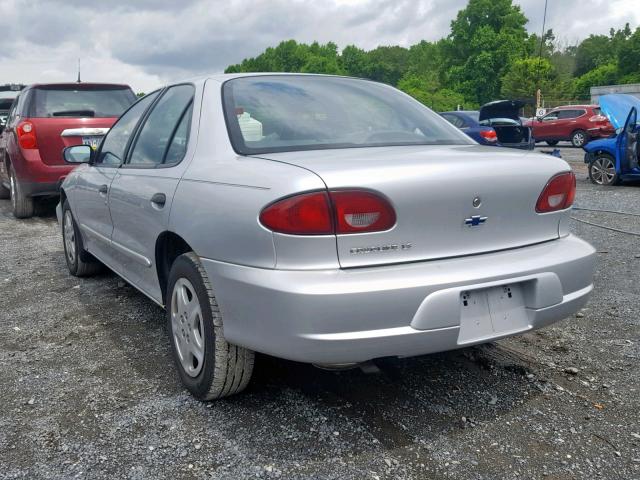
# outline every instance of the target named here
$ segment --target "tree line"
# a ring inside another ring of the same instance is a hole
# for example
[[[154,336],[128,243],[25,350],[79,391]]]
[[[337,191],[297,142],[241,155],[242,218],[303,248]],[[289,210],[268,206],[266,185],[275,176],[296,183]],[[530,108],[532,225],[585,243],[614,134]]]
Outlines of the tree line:
[[[475,108],[489,101],[504,98],[516,98],[534,101],[536,90],[540,89],[547,104],[555,105],[563,101],[588,101],[590,86],[640,82],[640,26],[633,31],[627,23],[622,29],[611,29],[609,35],[591,35],[576,45],[562,45],[551,29],[542,36],[528,33],[525,27],[528,20],[519,7],[510,0],[470,0],[451,23],[449,36],[434,42],[422,41],[407,48],[400,46],[382,46],[366,51],[354,45],[346,46],[341,52],[334,42],[304,44],[289,39],[274,47],[270,47],[257,56],[228,67],[224,72],[296,72],[336,74],[367,78],[396,86],[436,111],[455,109],[459,105],[465,108]]]

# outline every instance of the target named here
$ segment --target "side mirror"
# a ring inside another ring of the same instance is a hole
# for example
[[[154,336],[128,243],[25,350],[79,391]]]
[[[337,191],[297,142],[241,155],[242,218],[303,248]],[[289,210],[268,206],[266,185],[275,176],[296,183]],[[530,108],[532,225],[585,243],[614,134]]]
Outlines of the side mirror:
[[[63,157],[66,163],[77,164],[90,163],[94,160],[95,152],[89,145],[76,145],[74,146],[66,147],[63,151]]]

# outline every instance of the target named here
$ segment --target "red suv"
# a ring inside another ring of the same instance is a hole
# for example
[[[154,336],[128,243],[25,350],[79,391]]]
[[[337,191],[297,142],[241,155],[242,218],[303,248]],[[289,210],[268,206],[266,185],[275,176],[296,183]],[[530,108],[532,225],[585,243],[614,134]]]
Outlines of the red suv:
[[[88,144],[95,147],[120,115],[135,101],[136,96],[128,85],[85,83],[43,84],[32,85],[22,90],[13,103],[4,127],[0,127],[0,198],[11,197],[14,216],[26,219],[34,214],[34,198],[58,196],[60,184],[73,167],[63,161],[62,151],[67,145]]]
[[[613,134],[615,130],[606,117],[601,114],[600,108],[596,105],[572,105],[555,108],[542,117],[535,118],[527,124],[532,128],[535,141],[545,141],[550,145],[556,145],[560,140],[570,141],[574,147],[583,147],[590,139],[607,137]]]

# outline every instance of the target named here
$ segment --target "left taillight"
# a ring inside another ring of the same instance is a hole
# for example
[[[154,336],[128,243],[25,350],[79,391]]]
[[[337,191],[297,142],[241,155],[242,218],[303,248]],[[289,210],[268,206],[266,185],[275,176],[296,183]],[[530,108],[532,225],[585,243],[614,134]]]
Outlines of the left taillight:
[[[547,213],[568,208],[573,204],[575,198],[576,186],[576,180],[573,172],[566,172],[554,176],[547,184],[540,195],[536,205],[536,212],[541,213]]]
[[[295,195],[277,201],[264,208],[260,214],[259,220],[263,226],[275,232],[296,235],[317,235],[367,233],[387,230],[393,227],[396,221],[395,211],[387,199],[376,193],[364,190],[335,190],[327,192],[312,192]]]
[[[16,129],[19,146],[23,149],[37,149],[38,147],[36,136],[35,127],[32,122],[26,121],[22,121],[17,125]]]

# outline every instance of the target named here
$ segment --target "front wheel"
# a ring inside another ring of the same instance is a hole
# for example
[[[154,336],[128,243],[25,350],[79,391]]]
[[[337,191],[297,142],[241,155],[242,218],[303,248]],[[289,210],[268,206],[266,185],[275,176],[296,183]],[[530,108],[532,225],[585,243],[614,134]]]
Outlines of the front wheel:
[[[619,181],[619,177],[615,165],[615,161],[611,156],[604,154],[600,154],[594,158],[594,159],[589,165],[589,178],[593,184],[608,186],[617,184]]]
[[[251,377],[254,363],[254,351],[230,344],[226,340],[223,333],[223,319],[207,275],[199,259],[193,252],[180,255],[174,262],[170,270],[167,292],[167,327],[174,359],[182,384],[199,400],[207,401],[232,395],[245,389]]]
[[[572,139],[570,139],[573,146],[579,148],[583,146],[587,143],[588,139],[587,133],[583,130],[577,130],[572,133],[571,138]]]
[[[62,229],[63,243],[66,262],[70,273],[74,276],[81,277],[91,276],[97,273],[102,269],[102,265],[84,249],[80,233],[67,200],[63,203]]]

